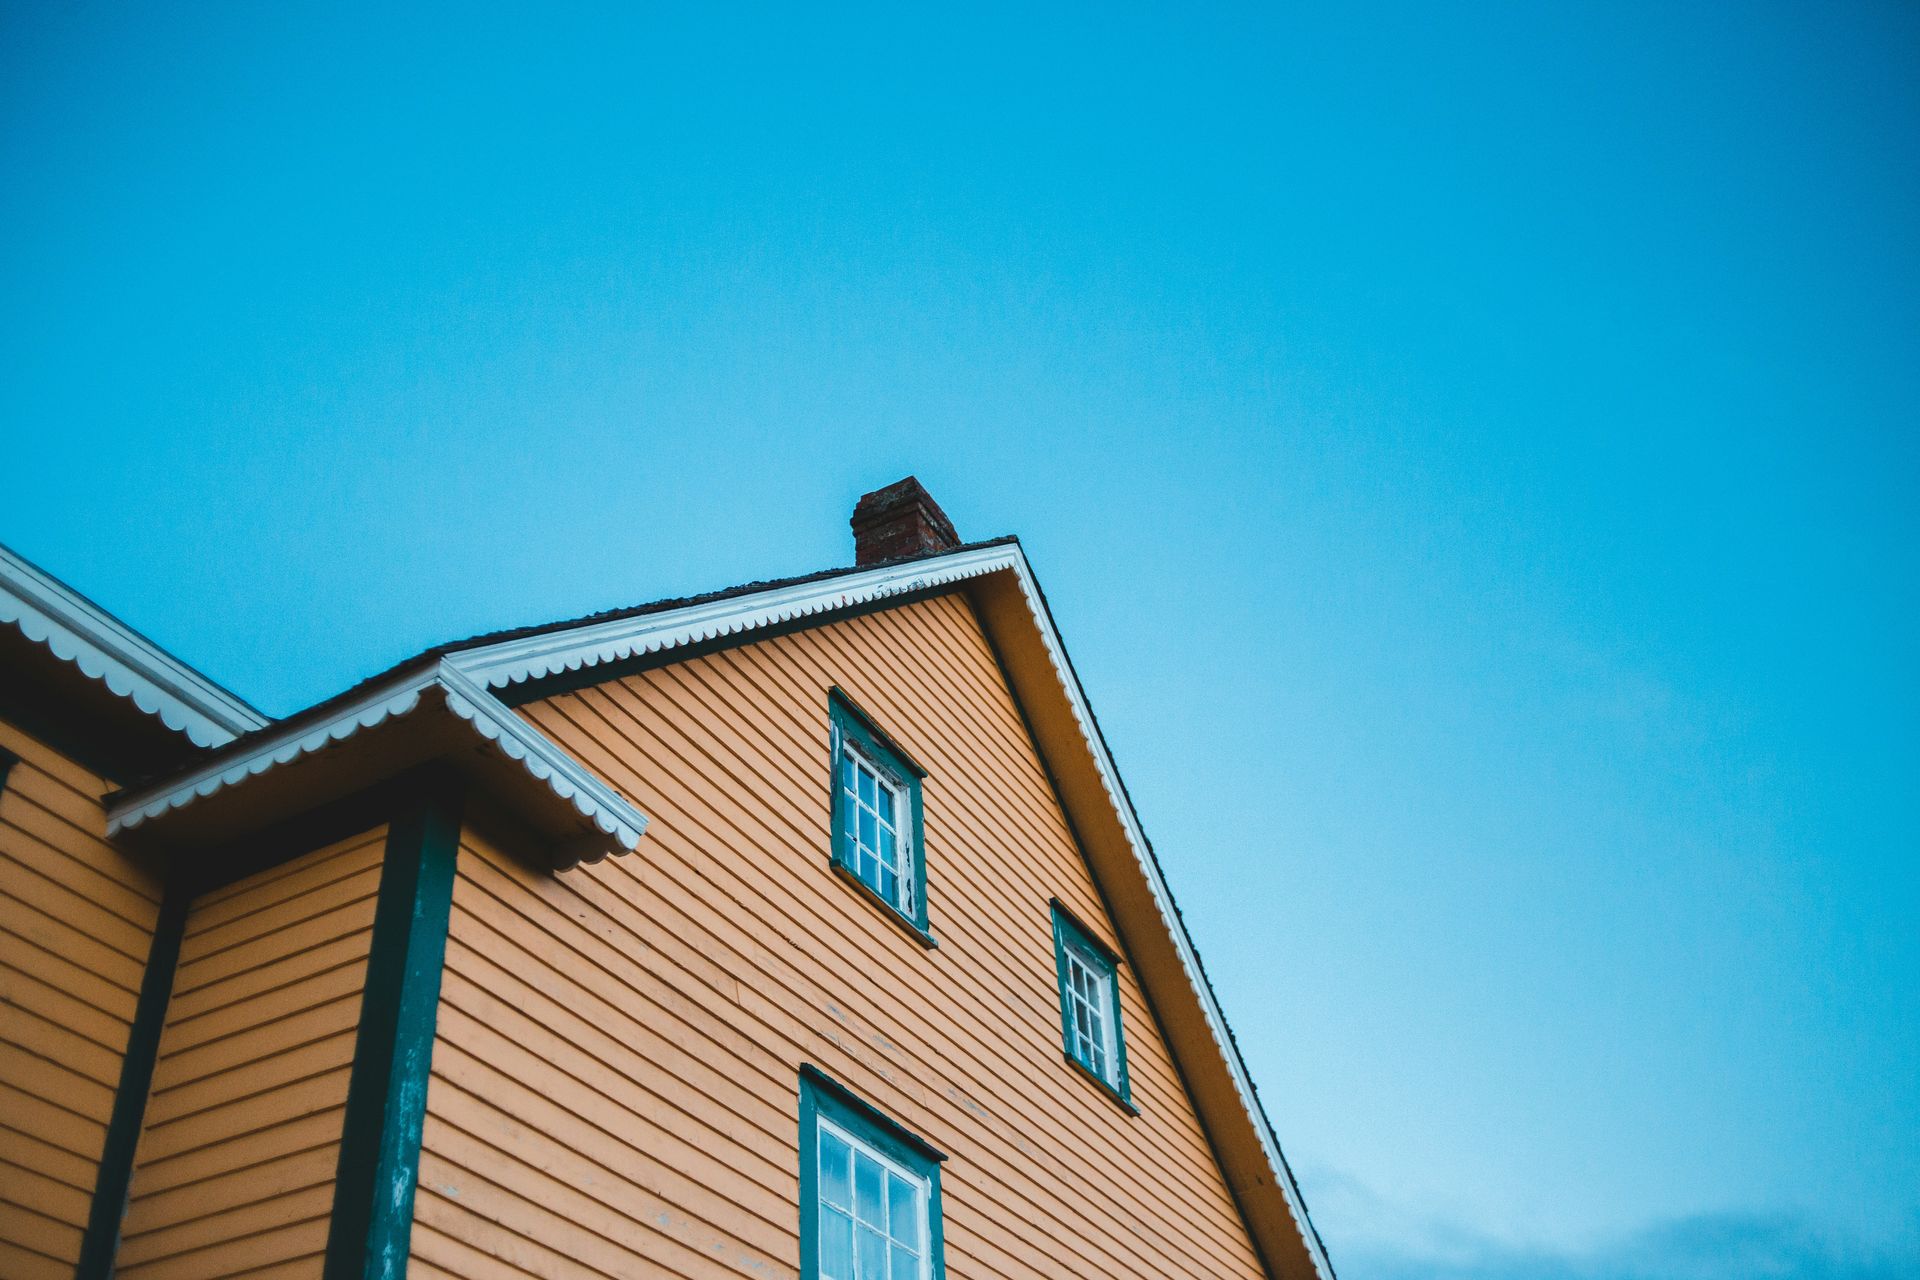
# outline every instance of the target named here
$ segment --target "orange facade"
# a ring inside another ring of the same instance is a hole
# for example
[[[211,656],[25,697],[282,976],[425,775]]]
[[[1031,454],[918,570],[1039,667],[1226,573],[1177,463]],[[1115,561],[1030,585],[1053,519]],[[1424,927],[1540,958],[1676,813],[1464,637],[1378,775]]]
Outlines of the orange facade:
[[[872,1245],[917,1279],[1331,1280],[1324,1260],[1016,543],[958,545],[911,481],[887,490],[914,554],[843,570],[435,650],[284,722],[269,722],[1,548],[0,592],[27,623],[0,641],[0,1277],[178,1280],[236,1277],[660,1277],[816,1280],[813,1253]],[[867,785],[892,791],[872,854],[902,859],[869,877],[846,861]],[[884,1222],[831,1186],[883,1168]]]
[[[1260,1277],[1261,1266],[1137,981],[1119,969],[1135,1116],[1064,1061],[1049,902],[1053,897],[1120,946],[982,630],[963,597],[951,595],[672,665],[526,706],[526,716],[632,798],[654,821],[638,854],[552,877],[478,835],[461,849],[413,1233],[415,1265],[458,1276],[795,1276],[799,1257],[797,1071],[811,1062],[944,1150],[946,1274],[957,1277]],[[828,689],[844,688],[924,767],[929,924],[940,945],[928,951],[828,869]]]
[[[74,1275],[161,899],[160,881],[107,841],[101,800],[110,784],[13,726],[0,721],[0,747],[17,758],[0,793],[0,1275],[28,1280]]]

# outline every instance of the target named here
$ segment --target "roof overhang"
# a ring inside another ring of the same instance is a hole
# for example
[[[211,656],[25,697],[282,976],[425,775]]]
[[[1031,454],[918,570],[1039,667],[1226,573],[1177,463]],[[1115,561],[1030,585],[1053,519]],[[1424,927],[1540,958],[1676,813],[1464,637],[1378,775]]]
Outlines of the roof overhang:
[[[200,748],[218,747],[269,723],[259,712],[143,637],[75,591],[4,547],[0,547],[0,623],[14,627],[28,640]]]
[[[354,794],[431,761],[443,761],[472,776],[489,800],[507,808],[540,839],[557,871],[635,848],[648,821],[635,807],[501,701],[444,659],[396,675],[320,716],[296,716],[148,787],[119,795],[108,808],[108,830],[114,837],[135,833],[177,847],[216,847],[286,816]]]

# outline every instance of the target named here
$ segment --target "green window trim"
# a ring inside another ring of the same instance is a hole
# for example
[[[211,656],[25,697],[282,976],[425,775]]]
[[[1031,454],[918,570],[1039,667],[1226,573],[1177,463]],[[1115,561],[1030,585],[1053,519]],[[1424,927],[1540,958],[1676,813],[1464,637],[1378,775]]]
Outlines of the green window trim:
[[[1131,1101],[1120,1005],[1118,975],[1121,958],[1071,914],[1057,898],[1050,901],[1064,1054],[1066,1061],[1099,1086],[1132,1116],[1140,1113]],[[1105,1023],[1092,1029],[1076,1028],[1076,999],[1070,974],[1075,965],[1104,991],[1104,1005],[1088,1012],[1105,1017]]]
[[[922,787],[926,772],[838,686],[829,690],[830,759],[830,837],[833,862],[856,887],[867,891],[866,896],[908,924],[924,945],[935,945],[929,929]],[[849,747],[891,785],[910,811],[901,833],[906,836],[905,868],[910,876],[909,903],[904,908],[859,874],[854,838],[849,834],[848,813],[850,802],[842,778],[843,760]]]
[[[799,1127],[801,1280],[820,1280],[821,1197],[820,1176],[820,1122],[822,1118],[923,1180],[926,1187],[926,1251],[928,1280],[944,1280],[944,1238],[940,1174],[946,1155],[809,1063],[799,1073]]]

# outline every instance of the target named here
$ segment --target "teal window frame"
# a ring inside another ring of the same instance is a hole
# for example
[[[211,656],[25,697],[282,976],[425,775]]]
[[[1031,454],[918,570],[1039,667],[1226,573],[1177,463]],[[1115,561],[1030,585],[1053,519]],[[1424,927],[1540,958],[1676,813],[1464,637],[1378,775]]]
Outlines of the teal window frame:
[[[1111,1095],[1129,1114],[1139,1114],[1131,1100],[1120,1004],[1118,972],[1122,959],[1080,922],[1056,898],[1050,902],[1057,971],[1057,992],[1060,1008],[1064,1056],[1069,1063]],[[1069,952],[1076,953],[1082,964],[1103,979],[1106,993],[1105,1013],[1111,1024],[1112,1075],[1108,1076],[1080,1054],[1074,1023],[1073,1001],[1069,986]]]
[[[940,1174],[946,1155],[816,1068],[803,1064],[799,1081],[799,1116],[801,1280],[821,1280],[820,1240],[821,1236],[820,1121],[824,1119],[922,1181],[926,1194],[926,1280],[944,1280],[944,1240]]]
[[[935,946],[929,930],[922,782],[928,774],[839,687],[828,692],[831,752],[831,796],[830,815],[833,864],[850,883],[909,927],[924,945]],[[904,862],[911,867],[910,909],[905,909],[858,875],[856,851],[847,828],[849,800],[842,779],[843,759],[849,746],[864,762],[886,777],[909,810],[906,823],[898,823],[906,845]]]

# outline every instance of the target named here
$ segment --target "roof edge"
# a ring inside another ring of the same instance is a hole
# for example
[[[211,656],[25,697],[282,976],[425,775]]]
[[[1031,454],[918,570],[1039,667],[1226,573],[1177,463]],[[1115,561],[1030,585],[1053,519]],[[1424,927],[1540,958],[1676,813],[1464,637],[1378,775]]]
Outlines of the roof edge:
[[[649,822],[644,814],[495,696],[443,661],[422,670],[404,673],[375,687],[328,718],[285,725],[258,735],[245,750],[198,763],[152,785],[120,795],[108,808],[108,833],[116,837],[253,777],[352,738],[359,732],[411,714],[432,694],[454,715],[577,811],[621,851],[635,849]],[[572,847],[555,869],[597,859],[595,850]]]
[[[269,724],[269,719],[238,697],[160,647],[64,583],[4,546],[0,546],[0,619],[81,672],[201,748],[217,747]]]

